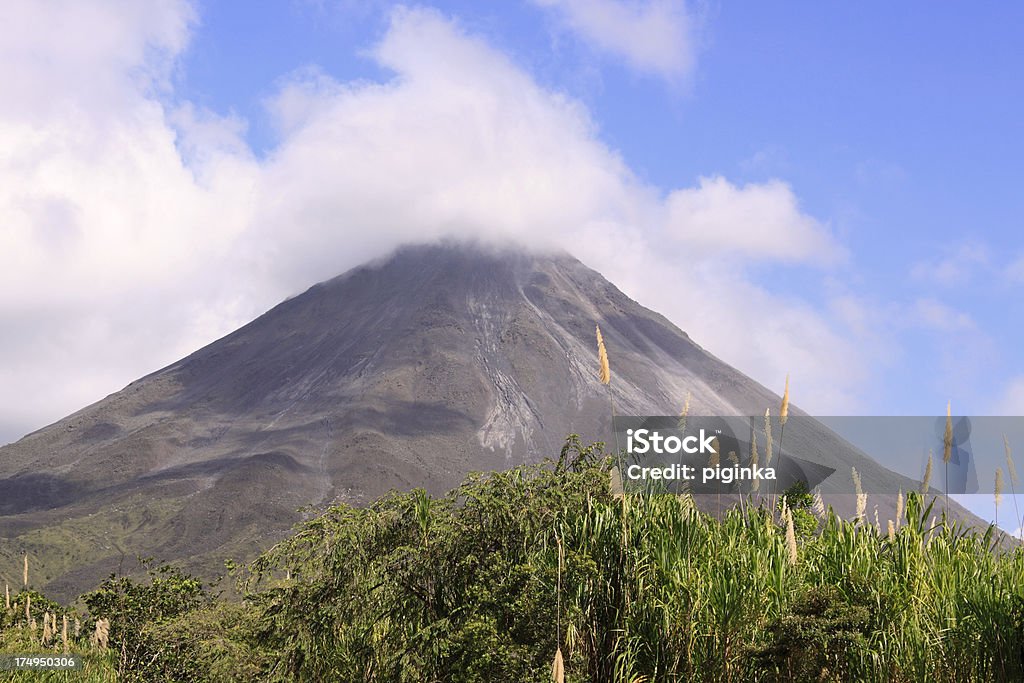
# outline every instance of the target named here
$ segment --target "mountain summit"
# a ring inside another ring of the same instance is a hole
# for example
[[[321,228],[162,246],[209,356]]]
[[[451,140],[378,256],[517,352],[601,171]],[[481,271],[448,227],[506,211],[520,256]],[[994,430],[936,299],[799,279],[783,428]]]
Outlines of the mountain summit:
[[[135,555],[187,560],[191,568],[213,573],[227,557],[246,558],[285,533],[300,517],[297,508],[339,501],[361,505],[393,488],[423,487],[438,494],[456,484],[468,471],[499,469],[556,455],[567,433],[609,441],[609,390],[620,414],[678,414],[689,391],[694,415],[753,415],[778,404],[778,397],[702,349],[668,320],[633,301],[600,275],[567,254],[546,255],[457,244],[401,248],[385,259],[356,268],[284,302],[233,333],[91,405],[0,450],[0,518],[4,537],[0,569],[14,568],[24,548],[39,558],[48,590],[71,595],[120,567],[130,569]],[[609,387],[599,384],[594,331],[599,322],[611,356],[613,379]]]

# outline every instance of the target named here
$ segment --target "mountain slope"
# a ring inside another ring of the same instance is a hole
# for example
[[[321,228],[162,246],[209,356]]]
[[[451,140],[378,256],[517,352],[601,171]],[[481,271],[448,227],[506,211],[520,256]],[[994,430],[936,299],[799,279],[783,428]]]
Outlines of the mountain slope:
[[[423,487],[438,493],[456,484],[467,471],[497,469],[554,455],[568,432],[610,441],[608,390],[620,414],[676,414],[689,391],[694,415],[752,415],[778,404],[778,397],[702,349],[666,319],[631,300],[600,275],[571,257],[450,244],[403,248],[382,261],[361,266],[286,301],[234,333],[66,418],[0,450],[1,569],[13,578],[22,549],[42,559],[36,582],[65,595],[90,586],[109,571],[133,567],[135,555],[187,560],[191,567],[211,575],[226,557],[246,558],[281,536],[301,516],[297,508],[339,501],[362,504],[393,488]],[[597,383],[593,327],[599,322],[610,351],[614,378],[610,388]],[[879,467],[868,462],[857,466],[867,478]]]

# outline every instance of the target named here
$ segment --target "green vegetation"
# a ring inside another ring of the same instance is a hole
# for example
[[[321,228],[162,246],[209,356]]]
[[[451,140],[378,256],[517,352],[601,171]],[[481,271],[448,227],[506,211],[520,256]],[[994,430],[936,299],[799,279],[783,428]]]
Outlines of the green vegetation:
[[[145,582],[113,577],[82,599],[90,614],[84,633],[101,617],[111,620],[110,651],[93,655],[102,672],[4,680],[108,680],[115,667],[124,681],[550,681],[555,649],[562,649],[566,681],[1011,681],[1024,679],[1024,551],[998,549],[992,528],[982,535],[942,522],[931,528],[932,502],[912,493],[892,537],[873,526],[810,513],[812,497],[799,487],[782,493],[776,509],[753,500],[718,520],[698,511],[690,496],[626,495],[609,491],[610,459],[571,436],[557,461],[471,477],[449,495],[435,499],[420,491],[392,494],[363,509],[337,505],[297,528],[296,533],[237,574],[242,601],[219,601],[193,579],[172,568],[152,567]],[[0,635],[3,652],[25,651],[27,634],[15,600]],[[787,547],[786,518],[795,520],[796,555]],[[92,651],[83,636],[73,647]]]

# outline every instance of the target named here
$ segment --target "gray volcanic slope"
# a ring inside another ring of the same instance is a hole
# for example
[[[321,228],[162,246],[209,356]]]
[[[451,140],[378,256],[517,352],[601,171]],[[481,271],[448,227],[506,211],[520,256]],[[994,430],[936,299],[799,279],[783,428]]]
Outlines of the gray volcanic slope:
[[[594,324],[600,322],[612,360],[614,402],[622,414],[676,414],[689,390],[694,414],[753,415],[779,403],[778,397],[702,349],[663,317],[641,306],[573,257],[449,244],[403,248],[384,260],[359,267],[288,300],[232,334],[66,418],[0,450],[0,570],[7,581],[20,576],[20,553],[27,549],[34,559],[33,583],[65,598],[91,587],[112,570],[134,568],[136,555],[183,561],[190,569],[212,576],[226,558],[245,559],[282,536],[302,515],[297,508],[339,501],[362,504],[393,488],[424,487],[439,494],[457,483],[468,471],[498,469],[555,455],[566,434],[574,431],[594,440],[610,439],[608,394],[597,381]],[[886,471],[835,438],[837,463],[855,464],[867,480]]]

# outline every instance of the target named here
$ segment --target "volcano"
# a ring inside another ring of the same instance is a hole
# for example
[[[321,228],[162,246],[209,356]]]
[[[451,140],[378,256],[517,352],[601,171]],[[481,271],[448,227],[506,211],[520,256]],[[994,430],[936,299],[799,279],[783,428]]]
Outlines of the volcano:
[[[247,559],[282,536],[312,508],[336,502],[364,505],[390,490],[418,487],[443,494],[471,471],[500,469],[555,456],[568,433],[579,433],[587,440],[611,440],[610,399],[621,414],[676,415],[689,393],[693,415],[758,415],[780,398],[699,346],[668,320],[629,298],[603,277],[566,253],[546,254],[459,244],[408,247],[308,289],[229,335],[87,407],[0,450],[0,568],[8,579],[20,578],[21,552],[34,556],[34,583],[55,596],[73,596],[115,571],[132,569],[137,555],[179,562],[207,577],[217,573],[226,558]],[[599,323],[612,358],[613,382],[607,387],[598,381],[594,326]],[[858,453],[848,453],[866,479],[883,469]]]

